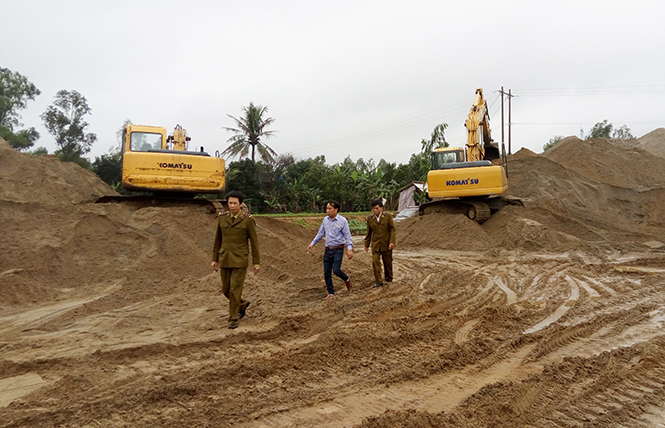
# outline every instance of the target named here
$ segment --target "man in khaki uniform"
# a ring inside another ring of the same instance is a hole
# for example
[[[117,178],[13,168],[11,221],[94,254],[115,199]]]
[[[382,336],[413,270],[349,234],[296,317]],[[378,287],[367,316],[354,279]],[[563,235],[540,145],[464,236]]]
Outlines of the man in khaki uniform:
[[[393,278],[392,251],[395,246],[396,236],[394,223],[391,213],[383,213],[383,202],[380,200],[375,200],[371,202],[373,214],[367,218],[367,233],[364,241],[365,251],[367,252],[371,245],[372,253],[372,261],[375,280],[374,287],[384,286],[381,274],[381,260],[383,264],[386,282],[391,282]]]
[[[233,329],[238,328],[238,320],[243,318],[250,302],[242,299],[242,290],[248,265],[249,247],[248,243],[251,243],[252,258],[254,274],[259,273],[260,265],[259,248],[254,219],[240,209],[245,196],[241,192],[232,191],[227,194],[228,212],[223,212],[218,216],[212,258],[211,266],[214,271],[220,270],[223,294],[229,299],[229,309],[228,328]]]

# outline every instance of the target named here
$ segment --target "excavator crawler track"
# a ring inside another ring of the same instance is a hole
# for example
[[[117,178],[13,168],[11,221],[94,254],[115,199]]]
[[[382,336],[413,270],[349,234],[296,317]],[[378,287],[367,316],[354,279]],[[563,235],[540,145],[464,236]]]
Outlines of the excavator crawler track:
[[[436,199],[420,205],[419,211],[420,215],[428,215],[436,213],[451,214],[462,214],[475,221],[481,224],[490,218],[493,213],[508,205],[524,206],[521,200],[513,197],[493,197],[491,198],[466,198]]]
[[[491,211],[489,205],[485,203],[479,202],[470,202],[468,205],[467,216],[468,218],[477,222],[482,223],[491,217]]]

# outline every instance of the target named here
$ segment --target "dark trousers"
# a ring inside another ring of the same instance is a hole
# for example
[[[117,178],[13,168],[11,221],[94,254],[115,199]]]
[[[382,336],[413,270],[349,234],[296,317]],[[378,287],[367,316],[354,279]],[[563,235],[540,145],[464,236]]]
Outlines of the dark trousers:
[[[341,264],[343,259],[345,248],[332,249],[326,248],[324,252],[323,260],[324,266],[324,277],[328,293],[331,294],[335,294],[335,292],[332,280],[332,273],[333,273],[344,281],[349,279],[348,275],[341,270]]]
[[[374,274],[376,283],[382,283],[381,274],[381,260],[383,263],[385,278],[385,282],[391,282],[393,279],[393,271],[392,250],[388,250],[386,251],[382,251],[372,252],[372,261]]]
[[[248,302],[242,298],[242,292],[247,269],[248,268],[220,268],[220,274],[222,282],[222,292],[229,300],[229,323],[237,323],[239,308],[248,306]]]

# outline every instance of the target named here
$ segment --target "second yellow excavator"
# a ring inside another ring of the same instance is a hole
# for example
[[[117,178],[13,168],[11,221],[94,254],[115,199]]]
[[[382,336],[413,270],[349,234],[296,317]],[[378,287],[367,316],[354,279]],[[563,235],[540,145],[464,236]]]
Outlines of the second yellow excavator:
[[[455,147],[434,149],[432,153],[432,166],[427,177],[427,194],[429,201],[420,205],[420,214],[424,215],[438,212],[447,213],[461,213],[480,223],[488,219],[492,213],[510,204],[522,205],[521,201],[501,196],[508,188],[505,148],[499,149],[498,144],[492,140],[486,101],[481,87],[476,92],[475,100],[466,119],[467,137],[466,149]]]

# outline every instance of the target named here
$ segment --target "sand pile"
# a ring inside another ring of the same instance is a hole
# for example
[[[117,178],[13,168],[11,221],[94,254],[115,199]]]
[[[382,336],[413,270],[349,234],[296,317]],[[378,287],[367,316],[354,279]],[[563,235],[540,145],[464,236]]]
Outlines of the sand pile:
[[[637,141],[641,148],[655,155],[660,157],[665,158],[665,128],[659,128],[637,139]]]
[[[434,214],[425,216],[417,216],[398,223],[397,230],[399,248],[410,248],[414,249],[424,247],[439,249],[464,250],[474,251],[489,248],[494,245],[493,238],[477,223],[460,214],[455,215]]]
[[[148,208],[133,212],[121,206],[89,204],[75,206],[1,203],[0,226],[4,230],[3,239],[5,243],[0,249],[0,272],[1,280],[0,305],[8,306],[74,297],[113,287],[126,287],[123,298],[168,289],[188,275],[198,277],[208,272],[209,255],[208,246],[212,247],[209,216],[202,210],[171,208],[166,209]]]
[[[120,205],[91,203],[100,196],[116,193],[94,174],[73,163],[64,163],[52,156],[37,157],[16,152],[2,140],[0,147],[0,228],[4,231],[0,248],[0,305],[3,310],[22,304],[40,304],[47,300],[70,299],[80,295],[104,294],[103,290],[127,287],[119,296],[130,299],[135,295],[155,292],[155,288],[169,288],[187,276],[202,276],[210,258],[208,248],[212,246],[211,224],[214,220],[202,208],[194,209],[172,208],[164,209],[148,208],[136,211]],[[97,299],[94,304],[100,306],[105,299]]]
[[[71,203],[91,202],[102,196],[117,194],[112,188],[102,181],[93,173],[72,162],[61,162],[54,156],[42,156],[36,157],[29,154],[20,153],[12,149],[4,139],[0,138],[0,199],[15,202]]]
[[[525,215],[557,229],[588,241],[605,240],[641,240],[649,236],[656,236],[660,239],[664,239],[665,216],[661,208],[665,202],[665,159],[653,156],[646,151],[608,142],[602,139],[583,141],[570,136],[549,152],[511,161],[509,167],[510,194],[522,198],[525,202]]]
[[[568,137],[548,151],[544,152],[542,156],[580,174],[591,181],[610,185],[621,188],[635,188],[639,190],[663,186],[665,182],[665,158],[651,156],[649,152],[618,142],[611,142],[601,138],[583,141],[575,137]]]

